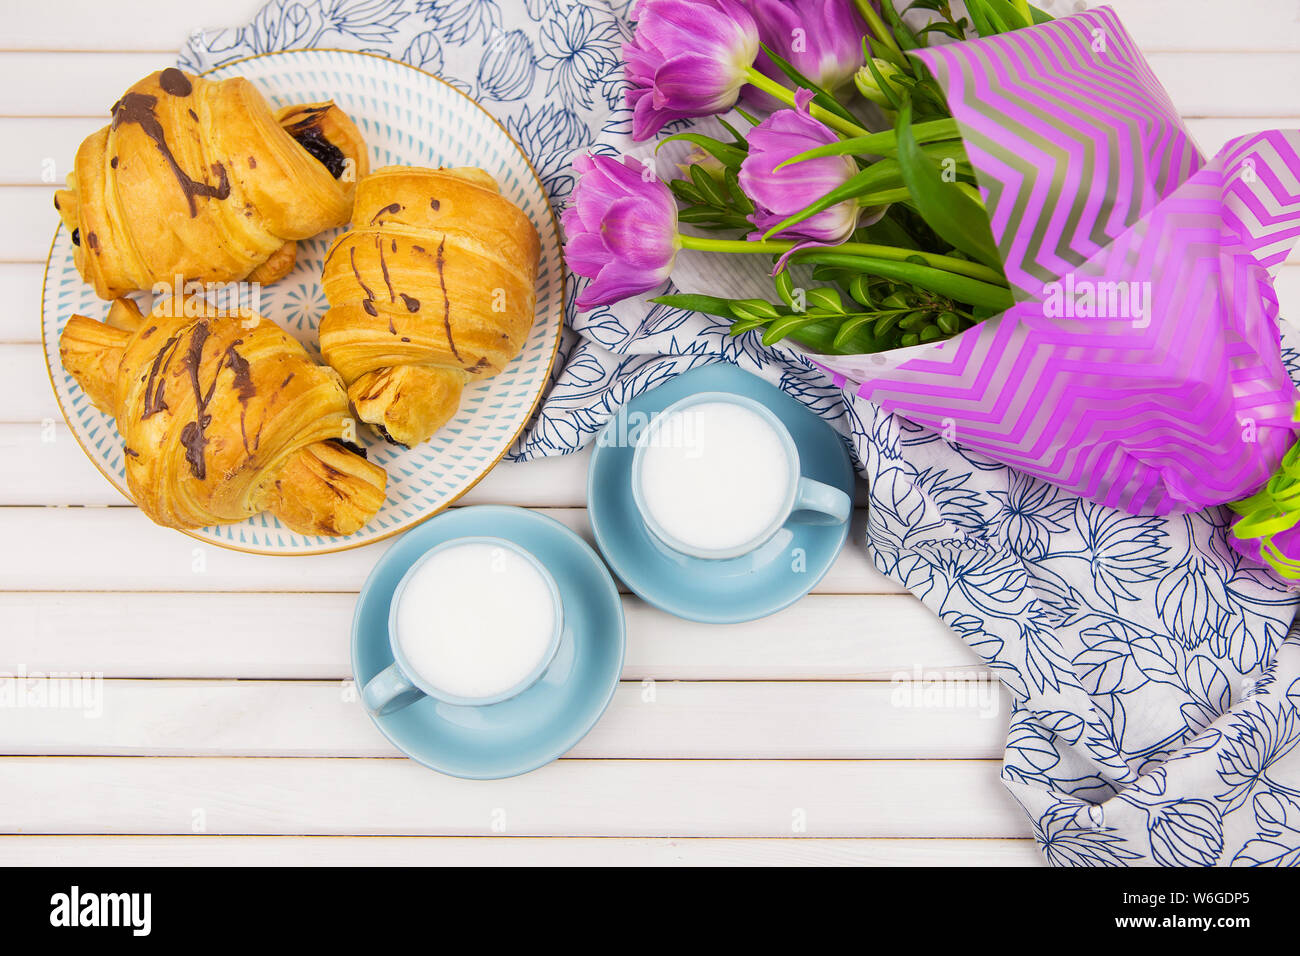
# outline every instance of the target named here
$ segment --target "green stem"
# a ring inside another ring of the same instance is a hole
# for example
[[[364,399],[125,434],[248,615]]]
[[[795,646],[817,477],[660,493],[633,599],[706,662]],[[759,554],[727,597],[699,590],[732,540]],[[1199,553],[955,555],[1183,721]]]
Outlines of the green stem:
[[[767,76],[751,66],[746,69],[748,81],[754,86],[793,108],[796,106],[794,93],[786,87]],[[859,137],[869,135],[866,129],[822,108],[814,103],[809,103],[809,114],[829,127],[844,135],[851,137]]]
[[[1002,275],[983,264],[953,257],[892,246],[855,242],[847,242],[836,246],[809,247],[808,252],[825,252],[902,262],[919,258],[930,268],[1005,287],[1007,282]],[[784,240],[768,240],[758,241],[721,239],[683,234],[678,237],[682,248],[718,253],[781,255],[793,249],[796,242]]]
[[[902,53],[891,33],[872,5],[870,0],[855,0],[855,4],[858,10],[863,17],[871,31],[879,41],[888,47],[902,60]]]

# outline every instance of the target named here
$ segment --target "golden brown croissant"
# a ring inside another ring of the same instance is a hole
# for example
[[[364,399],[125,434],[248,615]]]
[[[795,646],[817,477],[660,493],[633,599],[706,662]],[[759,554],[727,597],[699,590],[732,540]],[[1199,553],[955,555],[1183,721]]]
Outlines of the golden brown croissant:
[[[60,337],[60,355],[65,369],[78,381],[96,407],[114,416],[125,444],[127,484],[138,506],[158,524],[179,529],[240,521],[267,510],[296,532],[313,535],[347,535],[361,528],[378,511],[385,498],[386,472],[341,444],[355,434],[346,396],[336,372],[313,362],[299,343],[270,321],[250,312],[222,314],[193,299],[187,307],[165,299],[146,319],[128,298],[113,303],[106,323],[73,315]]]
[[[466,383],[497,373],[521,351],[534,320],[540,239],[526,213],[500,195],[496,181],[483,170],[383,167],[359,182],[351,229],[336,240],[326,258],[322,283],[331,306],[320,323],[320,343],[324,359],[343,375],[356,416],[379,427],[390,440],[409,446],[427,439],[456,413]]]
[[[112,108],[112,122],[87,138],[80,146],[67,188],[56,193],[55,204],[75,246],[75,263],[83,278],[105,299],[183,279],[202,282],[275,281],[293,268],[296,241],[348,222],[356,181],[369,170],[365,145],[354,123],[332,103],[285,107],[274,115],[257,89],[241,77],[212,82],[170,67],[136,82]]]

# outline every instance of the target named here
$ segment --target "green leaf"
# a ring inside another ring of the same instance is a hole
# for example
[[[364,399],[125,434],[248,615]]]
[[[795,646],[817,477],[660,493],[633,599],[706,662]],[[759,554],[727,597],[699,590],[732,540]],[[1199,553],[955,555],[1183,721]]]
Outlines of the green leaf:
[[[891,129],[860,137],[855,137],[807,150],[779,164],[775,169],[780,169],[792,164],[815,158],[834,155],[887,156],[894,154],[897,148],[897,132]],[[921,143],[932,143],[961,137],[956,119],[948,118],[913,125],[915,139]]]
[[[731,309],[732,301],[728,299],[698,294],[669,294],[651,298],[652,302],[689,311],[695,311],[730,319],[735,317]]]
[[[705,198],[693,185],[689,180],[679,179],[667,181],[670,189],[678,199],[691,204],[699,204],[704,202]]]
[[[998,31],[994,29],[983,6],[982,0],[967,0],[966,6],[968,14],[971,18],[975,30],[980,37],[995,36]]]
[[[760,44],[762,49],[772,61],[796,86],[807,89],[813,93],[813,103],[855,125],[859,123],[858,119],[825,90],[799,71],[795,67],[765,44]]]
[[[728,205],[727,199],[723,194],[722,190],[713,175],[697,164],[693,164],[688,167],[688,173],[693,184],[706,198],[711,205],[725,209]]]
[[[998,22],[1004,26],[1004,32],[1009,32],[1033,25],[1033,19],[1007,0],[983,0]]]
[[[774,285],[778,294],[787,307],[793,307],[794,303],[794,291],[793,278],[788,270],[782,270],[773,277]]]
[[[835,314],[841,314],[845,311],[842,299],[834,289],[820,287],[807,290],[806,300],[809,310],[818,310]]]
[[[881,4],[881,10],[899,46],[904,50],[915,49],[923,45],[902,19],[894,5],[893,0],[885,0]]]
[[[767,326],[762,337],[762,342],[766,347],[774,344],[799,328],[824,319],[824,317],[810,314],[794,314],[777,319]]]
[[[706,151],[725,166],[738,166],[747,156],[747,151],[734,146],[723,143],[711,137],[696,133],[687,132],[672,135],[665,138],[656,145],[656,152],[666,144],[673,141],[685,141],[697,146]]]
[[[875,315],[871,313],[860,313],[844,321],[836,332],[832,344],[835,349],[842,351],[857,332],[864,327],[870,327],[875,319]]]
[[[912,110],[909,102],[900,113],[897,122],[899,146],[898,160],[903,179],[919,212],[928,225],[943,239],[993,269],[1001,270],[1002,264],[989,224],[987,211],[953,183],[944,181],[940,167],[916,141],[911,132]]]

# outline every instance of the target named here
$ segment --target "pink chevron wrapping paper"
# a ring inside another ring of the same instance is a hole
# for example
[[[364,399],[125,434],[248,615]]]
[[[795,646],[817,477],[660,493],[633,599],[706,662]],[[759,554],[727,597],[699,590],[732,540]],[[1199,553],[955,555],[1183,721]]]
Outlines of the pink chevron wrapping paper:
[[[1161,85],[1110,8],[1100,8],[1012,33],[916,52],[944,86],[975,170],[1017,305],[951,340],[882,354],[814,359],[842,384],[850,380],[871,401],[998,460],[1095,501],[1141,514],[1189,511],[1246,497],[1264,485],[1293,441],[1296,391],[1282,363],[1272,276],[1300,232],[1300,132],[1266,132],[1234,140],[1207,163],[1195,148]]]

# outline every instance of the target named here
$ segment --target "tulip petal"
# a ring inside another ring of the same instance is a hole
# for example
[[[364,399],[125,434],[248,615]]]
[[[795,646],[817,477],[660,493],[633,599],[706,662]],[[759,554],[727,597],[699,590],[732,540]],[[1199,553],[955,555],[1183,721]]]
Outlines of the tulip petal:
[[[636,198],[618,200],[610,206],[602,224],[602,234],[606,248],[617,258],[643,270],[660,270],[670,265],[676,250],[675,237],[665,232],[661,220],[652,204]]]

